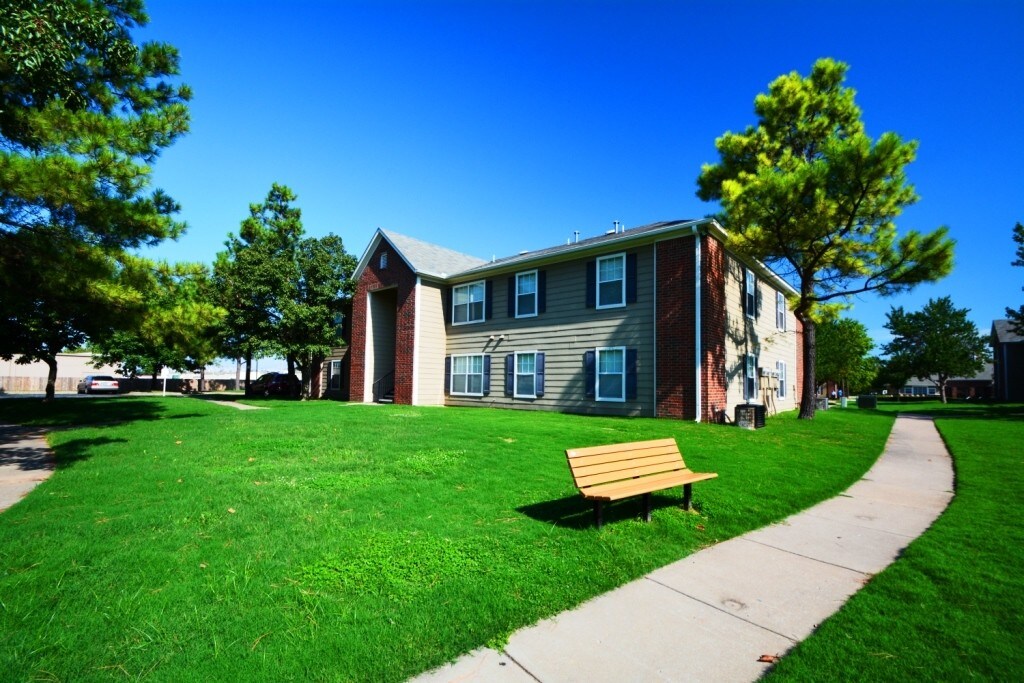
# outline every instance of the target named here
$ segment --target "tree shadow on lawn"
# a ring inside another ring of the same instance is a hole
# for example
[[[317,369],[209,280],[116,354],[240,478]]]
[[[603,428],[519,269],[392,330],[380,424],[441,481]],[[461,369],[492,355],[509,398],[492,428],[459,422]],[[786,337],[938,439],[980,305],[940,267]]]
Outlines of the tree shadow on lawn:
[[[92,455],[94,448],[115,443],[127,443],[127,439],[121,438],[95,437],[74,439],[57,446],[54,450],[54,460],[57,469],[67,469],[79,462],[88,459]]]
[[[178,419],[190,417],[201,417],[199,413],[189,413],[167,416],[165,407],[154,401],[136,399],[131,397],[87,398],[60,397],[48,404],[33,398],[6,399],[0,402],[0,422],[33,427],[58,428],[69,428],[97,426],[163,419]]]
[[[583,530],[595,528],[593,502],[576,495],[517,507],[517,511],[533,519],[562,528],[577,530]],[[606,525],[624,520],[643,518],[643,496],[634,497],[603,504],[602,515],[602,524]],[[656,492],[651,494],[651,512],[666,508],[682,506],[678,496],[660,494]]]
[[[938,402],[922,403],[903,402],[887,404],[888,410],[870,410],[878,413],[893,414],[895,405],[901,407],[894,412],[904,416],[920,415],[936,419],[990,420],[1021,421],[1024,417],[1024,404],[997,404],[982,402],[974,402],[962,401],[955,403],[951,402],[944,406]]]

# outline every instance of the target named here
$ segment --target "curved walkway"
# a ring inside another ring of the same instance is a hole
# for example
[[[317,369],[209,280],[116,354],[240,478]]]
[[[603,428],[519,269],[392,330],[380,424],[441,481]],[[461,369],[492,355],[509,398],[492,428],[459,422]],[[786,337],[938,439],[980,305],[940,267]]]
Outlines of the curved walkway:
[[[461,682],[539,682],[544,683],[646,681],[752,681],[760,677],[771,664],[757,661],[764,655],[780,656],[813,632],[817,625],[836,611],[875,574],[886,567],[943,512],[954,494],[952,461],[930,418],[904,415],[897,418],[882,456],[863,478],[844,493],[778,523],[710,547],[564,613],[514,633],[503,654],[490,649],[477,650],[448,665],[413,679],[418,683]]]
[[[0,424],[0,512],[17,503],[39,483],[47,478],[52,474],[54,467],[53,455],[45,439],[45,434],[43,430]]]

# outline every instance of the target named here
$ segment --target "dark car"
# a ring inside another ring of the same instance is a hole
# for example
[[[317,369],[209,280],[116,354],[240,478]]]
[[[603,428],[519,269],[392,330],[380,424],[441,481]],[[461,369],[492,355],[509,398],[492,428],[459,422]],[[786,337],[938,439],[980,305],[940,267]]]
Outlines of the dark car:
[[[91,375],[86,377],[77,384],[77,393],[82,394],[88,394],[104,392],[111,393],[118,393],[120,389],[118,380],[111,376]]]
[[[278,396],[297,397],[301,395],[301,382],[295,375],[275,372],[271,372],[262,375],[251,383],[251,394],[261,396]]]

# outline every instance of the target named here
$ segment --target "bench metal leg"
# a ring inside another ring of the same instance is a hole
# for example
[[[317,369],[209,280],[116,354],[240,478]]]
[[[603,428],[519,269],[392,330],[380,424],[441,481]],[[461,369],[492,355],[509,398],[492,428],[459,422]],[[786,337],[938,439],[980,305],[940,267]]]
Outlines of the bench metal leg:
[[[602,501],[594,501],[594,512],[595,524],[598,529],[600,529],[602,525]]]
[[[692,484],[683,484],[683,502],[682,506],[684,510],[689,510],[690,508],[692,496]]]
[[[644,518],[644,522],[651,522],[651,500],[650,493],[644,493],[643,496]]]

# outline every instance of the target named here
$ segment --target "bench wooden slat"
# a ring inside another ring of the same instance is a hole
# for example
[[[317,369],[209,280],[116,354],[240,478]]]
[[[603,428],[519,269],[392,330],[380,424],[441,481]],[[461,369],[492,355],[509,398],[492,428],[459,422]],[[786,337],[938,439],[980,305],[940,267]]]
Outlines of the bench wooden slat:
[[[645,519],[650,520],[649,493],[677,486],[684,486],[683,506],[689,508],[690,486],[696,482],[716,478],[718,473],[696,473],[687,468],[674,438],[571,449],[566,450],[567,461],[575,483],[584,498],[594,501],[596,526],[601,526],[601,507],[603,503],[645,494]]]
[[[672,455],[680,458],[679,450],[674,446],[660,446],[651,448],[609,452],[593,455],[576,456],[570,459],[573,469],[583,466],[612,462],[627,461],[648,455]]]

